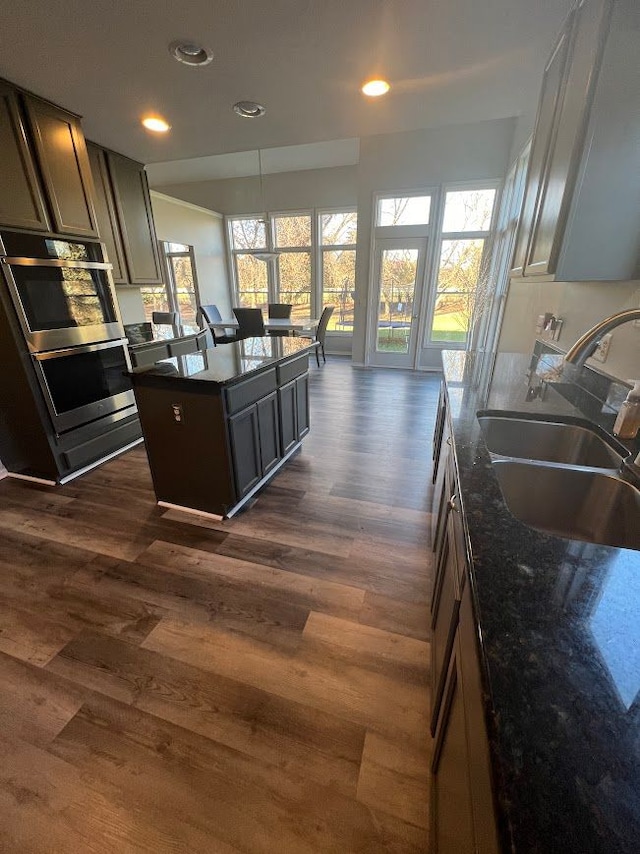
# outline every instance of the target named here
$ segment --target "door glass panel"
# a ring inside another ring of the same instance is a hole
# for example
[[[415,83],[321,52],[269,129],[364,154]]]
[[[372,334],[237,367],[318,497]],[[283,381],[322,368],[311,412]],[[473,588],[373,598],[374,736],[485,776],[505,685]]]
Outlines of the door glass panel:
[[[352,332],[354,320],[355,278],[356,250],[351,249],[343,250],[325,250],[322,254],[322,305],[333,305],[335,309],[329,321],[328,330],[342,332]]]
[[[419,253],[419,249],[400,248],[396,249],[384,249],[381,253],[379,298],[376,349],[380,352],[408,353],[413,309],[416,287],[416,279]]]
[[[61,414],[131,389],[131,382],[124,374],[128,370],[123,347],[112,347],[88,352],[80,349],[75,353],[45,360],[40,363],[51,399],[56,412]]]
[[[481,278],[482,261],[485,239],[463,239],[461,240],[443,240],[442,244],[431,335],[431,342],[447,342],[466,343]]]
[[[146,322],[152,322],[152,316],[153,312],[168,312],[170,309],[166,290],[164,286],[159,286],[155,287],[145,287],[140,289],[145,315]]]
[[[397,197],[378,200],[378,207],[377,226],[401,226],[429,224],[431,196],[413,196],[411,197]]]
[[[53,330],[98,325],[115,322],[116,317],[107,275],[104,271],[69,267],[11,266],[12,271],[26,319],[31,331]]]
[[[278,255],[279,284],[278,302],[290,304],[293,306],[291,316],[293,320],[301,318],[308,318],[311,313],[311,252],[283,252]]]
[[[266,310],[268,303],[268,275],[267,264],[250,254],[239,253],[235,256],[236,260],[238,291],[241,307],[256,307]]]
[[[443,232],[484,231],[489,230],[496,193],[496,189],[481,189],[477,190],[450,191],[446,193]]]

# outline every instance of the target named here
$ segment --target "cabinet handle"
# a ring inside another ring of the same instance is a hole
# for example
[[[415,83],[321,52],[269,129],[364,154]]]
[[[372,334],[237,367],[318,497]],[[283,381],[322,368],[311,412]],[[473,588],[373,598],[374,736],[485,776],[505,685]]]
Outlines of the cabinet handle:
[[[459,508],[458,507],[456,503],[456,494],[454,493],[449,500],[448,503],[449,508],[453,511],[457,512]]]

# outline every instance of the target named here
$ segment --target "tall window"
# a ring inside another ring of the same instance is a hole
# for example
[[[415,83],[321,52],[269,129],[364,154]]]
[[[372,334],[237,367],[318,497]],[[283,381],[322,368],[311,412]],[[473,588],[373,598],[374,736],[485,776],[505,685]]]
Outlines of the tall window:
[[[297,214],[275,215],[272,220],[273,226],[274,246],[277,251],[277,274],[276,289],[278,302],[292,304],[292,317],[310,317],[312,309],[312,216],[306,214]]]
[[[430,325],[430,342],[435,343],[452,343],[462,345],[467,342],[474,309],[487,297],[487,266],[485,260],[485,249],[490,230],[496,193],[494,188],[446,191],[442,231],[439,246],[437,278]]]
[[[319,316],[324,305],[335,305],[335,311],[328,329],[338,332],[352,332],[354,303],[357,215],[355,210],[274,212],[265,219],[257,217],[236,217],[228,219],[228,232],[237,303],[244,306],[258,307],[266,312],[269,302],[292,303],[292,317]]]
[[[335,332],[353,332],[354,317],[356,249],[357,231],[357,214],[354,210],[325,212],[319,213],[319,232],[321,271],[322,305],[334,305],[335,309],[330,319],[328,330]]]
[[[179,311],[181,325],[189,327],[197,327],[196,319],[198,302],[197,282],[193,247],[185,244],[163,241],[159,241],[164,264],[166,285],[144,287],[140,289],[145,313],[145,320],[151,321],[153,312],[158,311],[167,312]]]

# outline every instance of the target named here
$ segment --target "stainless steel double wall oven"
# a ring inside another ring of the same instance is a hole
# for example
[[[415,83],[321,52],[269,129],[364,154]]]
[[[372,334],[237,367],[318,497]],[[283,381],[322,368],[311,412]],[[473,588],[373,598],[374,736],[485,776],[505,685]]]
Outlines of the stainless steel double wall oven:
[[[130,369],[129,357],[110,273],[111,265],[105,262],[101,243],[4,230],[0,234],[0,261],[11,298],[55,431],[60,433],[135,405],[131,384],[124,372]]]

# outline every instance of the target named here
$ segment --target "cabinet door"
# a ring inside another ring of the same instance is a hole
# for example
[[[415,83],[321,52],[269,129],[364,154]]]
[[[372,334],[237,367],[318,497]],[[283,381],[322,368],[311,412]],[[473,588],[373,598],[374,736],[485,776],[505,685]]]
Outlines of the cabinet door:
[[[162,284],[162,276],[156,236],[147,181],[143,165],[113,152],[107,152],[107,159],[117,213],[122,235],[128,270],[128,281],[132,284]]]
[[[13,227],[48,231],[49,227],[43,195],[34,162],[28,146],[25,130],[21,117],[16,92],[10,87],[0,82],[0,149],[2,153],[0,160],[0,224]]]
[[[99,147],[91,143],[87,143],[87,148],[95,190],[96,214],[100,239],[105,243],[108,259],[113,266],[112,274],[114,282],[119,284],[127,282],[123,245],[116,213],[106,162],[105,152]]]
[[[564,73],[569,39],[569,24],[561,34],[544,72],[543,82],[534,132],[523,201],[514,254],[514,272],[525,273],[527,268],[532,231],[540,194],[543,190],[543,178],[548,157],[552,146],[555,133],[555,120],[557,109],[562,97]]]
[[[278,398],[275,392],[256,403],[259,429],[261,472],[264,477],[281,459],[278,405]]]
[[[308,378],[308,374],[296,378],[296,403],[297,425],[297,435],[299,440],[308,433],[310,428],[309,405]]]
[[[436,570],[431,608],[431,623],[432,633],[431,650],[432,698],[431,733],[435,734],[443,696],[445,678],[457,626],[460,601],[460,586],[459,579],[461,575],[457,564],[458,558],[456,545],[454,523],[454,512],[448,512],[445,533]]]
[[[261,465],[258,414],[255,404],[229,419],[229,431],[237,496],[238,500],[248,493],[261,479]]]
[[[432,504],[432,545],[437,565],[445,529],[447,515],[449,511],[447,503],[451,495],[451,476],[450,472],[452,440],[449,424],[445,418],[441,447],[439,454]]]
[[[443,712],[436,737],[432,767],[432,854],[475,854],[475,846],[471,788],[469,776],[469,761],[462,677],[460,663],[459,637],[456,632],[453,651],[447,674],[443,704]]]
[[[287,454],[298,441],[297,415],[296,398],[296,383],[295,380],[283,386],[278,390],[280,425],[280,431],[283,456]]]
[[[99,236],[94,203],[94,188],[86,146],[79,119],[63,110],[31,96],[23,96],[34,140],[53,220],[53,228],[57,233],[93,237]]]
[[[575,20],[561,100],[555,121],[556,132],[547,162],[531,237],[531,242],[525,275],[550,274],[555,271],[575,176],[585,135],[586,122],[594,80],[598,76],[594,73],[601,44],[600,37],[605,3],[601,0],[582,0],[576,9]]]

